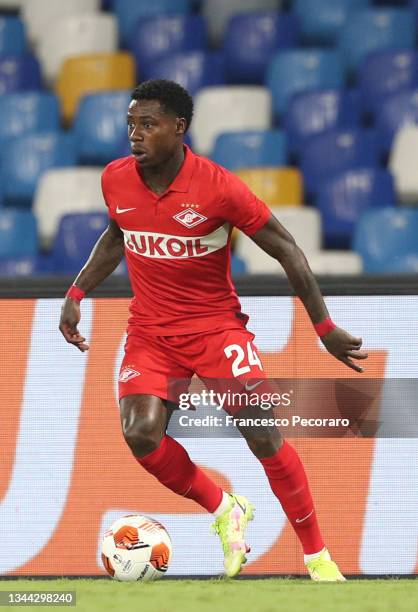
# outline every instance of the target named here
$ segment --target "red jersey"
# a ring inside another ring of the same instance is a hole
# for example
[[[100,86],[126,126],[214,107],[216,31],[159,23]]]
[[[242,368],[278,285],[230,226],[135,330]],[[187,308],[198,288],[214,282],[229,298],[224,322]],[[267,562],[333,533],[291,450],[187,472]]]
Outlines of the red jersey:
[[[135,159],[131,156],[113,161],[105,169],[102,176],[102,190],[110,216],[124,233],[126,261],[134,294],[130,309],[129,332],[162,336],[189,334],[244,326],[248,319],[243,313],[230,274],[230,242],[232,226],[236,226],[248,235],[256,233],[272,215],[269,208],[253,194],[238,177],[206,158],[194,154],[189,148],[185,146],[185,160],[174,181],[163,194],[156,194],[148,188],[141,178]]]

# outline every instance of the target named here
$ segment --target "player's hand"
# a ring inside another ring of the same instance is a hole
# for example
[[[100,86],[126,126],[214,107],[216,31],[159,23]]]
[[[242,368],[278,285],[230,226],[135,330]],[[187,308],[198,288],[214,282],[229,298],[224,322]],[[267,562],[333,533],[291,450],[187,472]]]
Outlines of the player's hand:
[[[336,328],[321,338],[321,340],[328,352],[334,356],[339,360],[352,369],[360,373],[364,371],[362,367],[354,363],[353,359],[358,360],[363,360],[368,358],[368,354],[360,349],[362,345],[362,339],[353,337],[343,329],[336,327]]]
[[[82,352],[89,350],[89,345],[85,342],[85,338],[79,333],[77,326],[81,318],[80,307],[78,302],[70,298],[66,298],[62,307],[59,328],[67,342],[74,345]]]

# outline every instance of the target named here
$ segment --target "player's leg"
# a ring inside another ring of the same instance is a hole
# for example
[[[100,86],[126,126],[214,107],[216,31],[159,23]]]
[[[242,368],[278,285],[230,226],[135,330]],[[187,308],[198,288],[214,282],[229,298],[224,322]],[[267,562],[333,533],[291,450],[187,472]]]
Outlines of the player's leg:
[[[221,503],[223,492],[197,465],[193,463],[184,447],[171,437],[166,434],[170,409],[161,398],[147,394],[134,394],[122,397],[120,401],[121,418],[123,435],[135,458],[142,467],[159,481],[163,485],[175,493],[193,500],[197,502],[209,512],[214,512]]]
[[[344,580],[337,567],[330,559],[321,535],[315,510],[304,467],[296,450],[287,442],[283,440],[277,428],[273,427],[240,427],[241,431],[250,449],[262,464],[272,490],[278,499],[302,546],[306,565],[312,578],[316,580]],[[244,330],[230,330],[211,335],[212,341],[207,338],[206,345],[213,354],[212,367],[200,373],[204,377],[241,380],[252,379],[263,380],[265,376],[262,365],[253,342],[253,335]],[[241,409],[235,416],[257,418],[268,418],[268,411],[249,407]],[[257,388],[260,394],[264,391],[261,387]]]
[[[140,465],[173,492],[194,500],[210,512],[215,511],[222,504],[223,492],[200,468],[193,463],[183,446],[165,433],[174,405],[167,400],[169,380],[173,378],[188,380],[191,376],[191,372],[171,358],[171,351],[158,338],[131,336],[126,341],[124,359],[121,366],[119,380],[119,397],[123,435],[134,456]]]

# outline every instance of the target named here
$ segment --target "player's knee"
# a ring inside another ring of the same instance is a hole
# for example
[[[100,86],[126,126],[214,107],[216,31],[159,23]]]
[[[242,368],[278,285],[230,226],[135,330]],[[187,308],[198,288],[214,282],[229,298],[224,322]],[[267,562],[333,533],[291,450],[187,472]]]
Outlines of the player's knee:
[[[161,414],[161,411],[152,406],[143,406],[133,405],[128,402],[121,406],[122,429],[125,440],[135,456],[144,456],[157,448],[160,443],[165,431],[165,429]]]
[[[280,434],[272,436],[271,435],[263,436],[256,436],[246,439],[247,443],[250,449],[257,458],[263,458],[271,456],[275,454],[280,447],[282,443],[282,439]]]

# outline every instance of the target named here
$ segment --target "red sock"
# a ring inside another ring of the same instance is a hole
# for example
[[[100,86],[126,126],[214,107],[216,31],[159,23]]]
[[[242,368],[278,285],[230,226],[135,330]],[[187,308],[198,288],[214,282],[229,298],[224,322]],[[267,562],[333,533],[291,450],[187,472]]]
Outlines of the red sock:
[[[303,465],[295,449],[285,441],[281,448],[271,457],[260,459],[268,478],[272,491],[279,500],[287,517],[296,533],[302,545],[305,554],[312,554],[318,552],[324,548],[324,544],[321,535],[307,479]]]
[[[213,513],[221,503],[223,492],[200,468],[193,463],[184,447],[168,435],[164,435],[158,448],[144,457],[135,457],[140,464],[162,484],[174,492],[187,498],[192,499],[205,508],[208,512]]]

